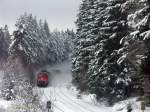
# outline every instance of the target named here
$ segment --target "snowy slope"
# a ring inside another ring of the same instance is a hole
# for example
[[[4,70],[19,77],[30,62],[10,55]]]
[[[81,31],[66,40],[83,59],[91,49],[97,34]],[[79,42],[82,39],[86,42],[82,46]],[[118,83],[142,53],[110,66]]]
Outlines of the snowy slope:
[[[96,103],[95,102],[94,98],[89,95],[88,96],[84,95],[83,94],[83,98],[79,99],[77,97],[78,92],[76,90],[71,84],[71,63],[68,61],[58,65],[56,65],[52,67],[48,66],[45,68],[51,72],[50,83],[49,87],[45,88],[38,88],[38,93],[42,96],[42,100],[45,102],[51,100],[52,102],[52,108],[54,112],[127,112],[126,108],[126,104],[129,102],[131,102],[134,109],[133,112],[141,112],[140,109],[140,105],[139,107],[140,102],[136,102],[136,98],[132,98],[132,99],[120,102],[116,104],[112,107],[108,107],[103,104],[104,103],[100,104]],[[150,110],[148,111],[148,110],[144,112],[149,112],[150,112]]]

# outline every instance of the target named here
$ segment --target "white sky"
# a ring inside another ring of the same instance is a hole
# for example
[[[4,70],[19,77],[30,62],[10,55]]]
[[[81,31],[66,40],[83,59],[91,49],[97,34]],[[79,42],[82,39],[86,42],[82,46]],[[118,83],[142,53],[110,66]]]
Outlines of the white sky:
[[[56,28],[59,30],[64,30],[68,28],[73,29],[71,28],[75,29],[75,25],[74,23],[76,19],[76,16],[78,12],[79,6],[81,0],[0,0],[0,27],[5,25],[6,23],[8,26],[10,31],[14,30],[14,25],[17,19],[20,15],[24,14],[24,12],[31,13],[39,19],[45,20],[43,19],[46,19],[47,20],[49,24],[50,30],[54,30]]]

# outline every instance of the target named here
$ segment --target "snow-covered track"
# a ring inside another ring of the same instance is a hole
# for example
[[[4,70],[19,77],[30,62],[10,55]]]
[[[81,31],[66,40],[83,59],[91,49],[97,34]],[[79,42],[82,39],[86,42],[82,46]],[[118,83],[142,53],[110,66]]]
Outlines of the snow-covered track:
[[[94,110],[93,111],[90,107],[92,106],[90,105],[87,103],[85,103],[81,101],[80,100],[75,98],[76,97],[70,96],[72,95],[67,93],[70,93],[65,90],[67,89],[64,89],[60,88],[60,91],[63,96],[65,96],[65,98],[67,98],[72,102],[79,106],[80,107],[85,109],[89,111],[90,112],[98,112]],[[66,91],[66,92],[65,93],[65,91]],[[79,102],[81,103],[78,103]],[[93,108],[94,107],[92,107],[92,108]]]
[[[43,88],[39,88],[41,92],[39,92],[41,95],[44,102],[49,101],[49,99],[52,103],[52,108],[53,112],[112,112],[111,110],[109,111],[104,107],[103,106],[99,107],[94,105],[91,101],[89,102],[87,102],[82,99],[77,99],[76,95],[77,93],[77,91],[72,91],[68,89],[67,88],[71,86],[71,66],[70,62],[64,62],[66,63],[54,66],[47,66],[48,69],[51,74],[51,79],[49,81],[51,82],[49,86],[50,87]],[[58,73],[54,71],[59,71]]]
[[[60,89],[57,89],[56,91],[56,95],[60,98],[56,100],[61,100],[65,102],[67,106],[68,105],[71,105],[73,107],[71,108],[75,108],[73,109],[77,111],[78,109],[78,112],[90,112],[86,110],[88,109],[83,108],[79,105],[78,105],[70,100],[61,93]]]

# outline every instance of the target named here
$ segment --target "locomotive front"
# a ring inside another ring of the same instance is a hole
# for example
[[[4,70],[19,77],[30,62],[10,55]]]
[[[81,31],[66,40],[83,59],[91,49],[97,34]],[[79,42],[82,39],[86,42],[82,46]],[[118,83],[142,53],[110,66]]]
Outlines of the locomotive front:
[[[42,71],[38,73],[37,76],[37,86],[40,87],[47,87],[49,82],[49,75],[48,77],[49,73],[46,71]]]

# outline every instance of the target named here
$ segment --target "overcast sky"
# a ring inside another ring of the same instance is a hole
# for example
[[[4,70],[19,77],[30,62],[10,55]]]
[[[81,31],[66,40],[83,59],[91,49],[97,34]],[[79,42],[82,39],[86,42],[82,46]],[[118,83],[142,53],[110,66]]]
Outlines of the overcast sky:
[[[6,24],[8,25],[10,30],[12,30],[14,29],[14,25],[18,17],[22,14],[24,14],[24,12],[31,13],[39,18],[44,19],[42,20],[46,19],[48,21],[50,29],[52,30],[56,28],[59,30],[65,30],[66,28],[75,29],[75,25],[74,23],[76,19],[76,16],[78,12],[79,6],[81,0],[0,0],[0,27]]]

